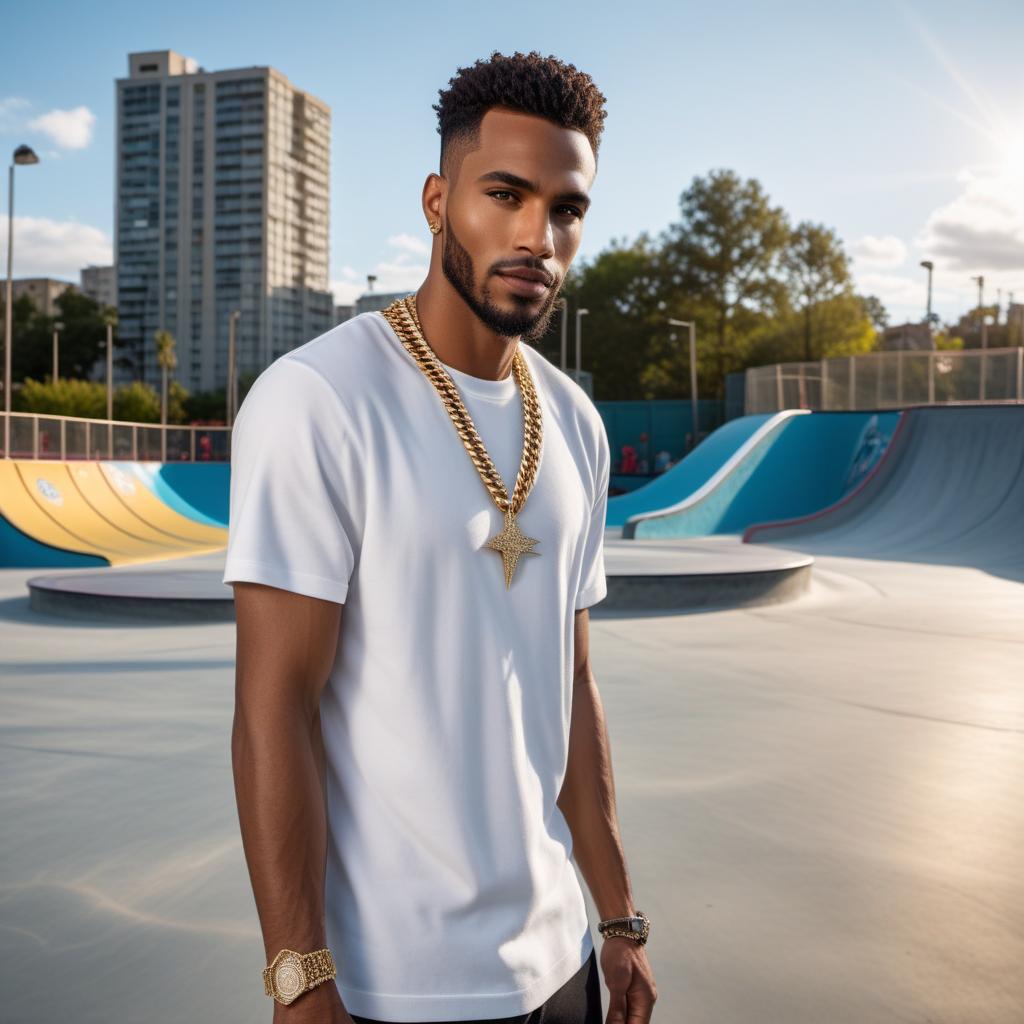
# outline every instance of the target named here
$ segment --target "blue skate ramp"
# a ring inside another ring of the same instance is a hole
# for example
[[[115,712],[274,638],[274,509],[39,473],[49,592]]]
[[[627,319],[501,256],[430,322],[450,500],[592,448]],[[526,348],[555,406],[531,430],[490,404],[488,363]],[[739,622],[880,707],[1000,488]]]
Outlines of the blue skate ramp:
[[[715,430],[675,465],[653,480],[634,491],[608,498],[606,527],[622,527],[631,516],[667,507],[694,493],[708,482],[756,434],[771,421],[788,417],[789,413],[744,416],[727,422]]]
[[[790,416],[773,429],[764,431],[730,465],[696,493],[670,507],[631,517],[623,528],[623,536],[642,538],[690,537],[742,532],[753,523],[807,515],[834,503],[857,486],[882,456],[902,413],[896,411],[877,412],[813,412]]]
[[[989,406],[918,407],[907,410],[892,443],[874,471],[848,495],[814,514],[751,525],[744,535],[744,541],[770,543],[812,553],[975,567],[1004,578],[1024,582],[1024,405],[993,405]]]
[[[228,526],[230,463],[190,463],[122,462],[116,464],[122,469],[138,478],[162,501],[179,514],[205,525],[224,527]]]

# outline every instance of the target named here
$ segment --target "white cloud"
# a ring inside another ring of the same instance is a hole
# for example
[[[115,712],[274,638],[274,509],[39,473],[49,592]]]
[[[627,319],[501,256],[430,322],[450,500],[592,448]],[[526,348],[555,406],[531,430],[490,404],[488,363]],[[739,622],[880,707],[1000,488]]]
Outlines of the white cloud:
[[[389,237],[387,244],[392,251],[379,260],[368,272],[376,276],[374,291],[381,293],[413,291],[421,284],[428,271],[428,264],[421,259],[429,253],[429,246],[414,236],[407,234],[400,234]],[[337,304],[349,305],[368,290],[366,275],[360,273],[350,266],[341,268],[340,276],[331,282],[330,286]]]
[[[91,140],[96,117],[86,106],[80,106],[70,110],[55,109],[28,122],[28,128],[47,134],[60,148],[71,149],[82,149],[88,146]]]
[[[905,262],[907,254],[907,245],[900,239],[892,234],[880,237],[867,234],[850,245],[852,255],[858,266],[884,268],[892,268],[900,266]]]
[[[27,109],[30,105],[29,100],[16,96],[0,98],[0,130],[12,130],[18,125],[18,112]]]
[[[100,229],[73,221],[60,222],[44,218],[15,216],[14,221],[14,253],[13,268],[15,277],[30,277],[39,276],[78,281],[81,268],[89,264],[108,265],[113,263],[113,249],[111,239]],[[7,216],[0,214],[0,237],[7,237]]]
[[[430,251],[430,247],[427,242],[423,239],[413,235],[403,233],[392,236],[388,239],[388,245],[403,252],[405,252],[415,255],[424,256],[428,255]]]
[[[1007,168],[983,175],[967,169],[960,176],[963,187],[959,195],[929,215],[917,244],[940,267],[964,275],[981,273],[992,277],[1001,272],[1012,272],[1018,279],[1024,276],[1024,173]]]

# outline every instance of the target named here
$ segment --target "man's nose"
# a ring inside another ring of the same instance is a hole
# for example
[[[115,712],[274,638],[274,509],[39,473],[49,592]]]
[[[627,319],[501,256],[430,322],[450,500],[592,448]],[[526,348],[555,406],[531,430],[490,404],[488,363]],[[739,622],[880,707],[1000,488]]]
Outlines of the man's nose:
[[[550,216],[546,204],[540,203],[529,203],[524,205],[517,220],[517,229],[516,248],[526,249],[538,258],[551,258],[554,254],[553,234]]]

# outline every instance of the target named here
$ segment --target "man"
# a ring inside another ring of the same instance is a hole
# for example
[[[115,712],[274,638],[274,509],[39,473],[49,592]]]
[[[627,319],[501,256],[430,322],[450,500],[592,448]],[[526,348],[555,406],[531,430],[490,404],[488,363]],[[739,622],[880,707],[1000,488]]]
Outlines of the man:
[[[260,375],[240,408],[233,436],[229,542],[224,580],[234,584],[238,631],[233,763],[242,838],[262,928],[275,1021],[365,1022],[486,1021],[598,1024],[602,1013],[596,956],[572,852],[602,917],[601,967],[611,996],[610,1024],[645,1024],[657,995],[645,949],[649,922],[635,907],[619,837],[603,709],[588,658],[588,608],[606,595],[602,547],[610,458],[600,416],[583,391],[526,343],[544,333],[567,269],[578,250],[605,115],[602,96],[588,76],[551,57],[496,54],[458,72],[436,106],[441,138],[440,172],[426,176],[422,209],[434,238],[427,277],[414,297],[347,322],[282,356]]]

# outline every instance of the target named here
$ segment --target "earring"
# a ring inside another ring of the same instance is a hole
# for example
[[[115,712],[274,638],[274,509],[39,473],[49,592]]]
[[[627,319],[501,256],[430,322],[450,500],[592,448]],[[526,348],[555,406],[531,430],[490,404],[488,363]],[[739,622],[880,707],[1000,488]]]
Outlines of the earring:
[[[430,222],[429,227],[430,232],[435,235],[439,233],[441,229],[440,222]]]

